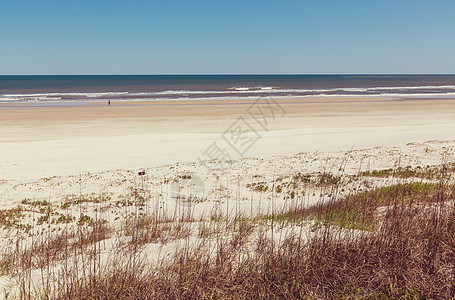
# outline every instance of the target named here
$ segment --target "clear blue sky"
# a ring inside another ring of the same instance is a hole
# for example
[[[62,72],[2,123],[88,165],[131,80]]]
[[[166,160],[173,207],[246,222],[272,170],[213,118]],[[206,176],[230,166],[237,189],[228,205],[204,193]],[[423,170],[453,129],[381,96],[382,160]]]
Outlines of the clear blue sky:
[[[0,0],[0,74],[234,74],[293,73],[303,74],[354,73],[455,73],[455,1],[403,0],[369,0],[259,1],[173,0],[151,1],[93,1]]]

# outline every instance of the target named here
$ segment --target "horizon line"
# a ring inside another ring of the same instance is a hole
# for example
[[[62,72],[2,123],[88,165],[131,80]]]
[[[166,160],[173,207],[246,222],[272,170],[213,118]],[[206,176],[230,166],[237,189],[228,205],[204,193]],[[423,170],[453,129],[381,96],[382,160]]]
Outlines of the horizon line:
[[[433,75],[446,75],[448,76],[455,75],[455,73],[164,73],[160,74],[140,73],[136,74],[132,73],[128,73],[126,74],[0,74],[0,76],[265,76],[272,75],[295,76],[389,76],[393,75],[397,76],[404,75],[428,76]]]

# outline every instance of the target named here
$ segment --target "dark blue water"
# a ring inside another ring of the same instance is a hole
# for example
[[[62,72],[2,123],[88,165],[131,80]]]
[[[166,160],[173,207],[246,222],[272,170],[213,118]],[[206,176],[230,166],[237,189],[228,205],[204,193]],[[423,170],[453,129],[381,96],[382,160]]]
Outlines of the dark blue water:
[[[247,99],[260,97],[295,98],[354,96],[426,97],[448,97],[455,96],[455,75],[125,75],[111,76],[101,75],[97,76],[0,76],[0,102],[19,103],[92,102],[111,100],[112,101],[137,101],[207,99],[216,100]]]

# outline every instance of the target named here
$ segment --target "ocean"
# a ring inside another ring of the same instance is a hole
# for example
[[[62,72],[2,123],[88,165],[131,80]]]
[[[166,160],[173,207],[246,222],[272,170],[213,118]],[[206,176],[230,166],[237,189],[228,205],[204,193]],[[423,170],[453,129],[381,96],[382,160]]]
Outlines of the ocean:
[[[455,96],[455,75],[85,75],[63,75],[43,76],[0,76],[0,103],[36,103],[40,104],[60,103],[64,104],[94,102],[156,101],[209,100],[217,100],[221,101],[241,99],[254,99],[260,97],[274,97],[278,99],[318,98],[323,97],[359,97],[363,96],[409,98],[430,98],[451,97]]]

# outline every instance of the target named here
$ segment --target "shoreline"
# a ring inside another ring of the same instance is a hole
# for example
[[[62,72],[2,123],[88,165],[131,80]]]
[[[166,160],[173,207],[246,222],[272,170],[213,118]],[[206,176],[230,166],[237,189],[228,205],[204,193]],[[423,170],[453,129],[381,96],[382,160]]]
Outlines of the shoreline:
[[[281,103],[289,104],[294,103],[324,103],[369,102],[385,102],[422,101],[455,100],[455,96],[450,95],[438,96],[425,95],[417,96],[397,95],[350,95],[342,96],[338,95],[334,96],[285,96],[260,96],[242,97],[231,99],[203,98],[171,99],[130,99],[126,100],[117,99],[89,100],[81,101],[74,100],[66,101],[48,101],[24,102],[20,101],[16,102],[0,102],[0,109],[33,108],[53,108],[76,107],[96,107],[94,106],[105,107],[109,100],[116,106],[166,106],[217,105],[226,105],[251,104],[260,99],[273,99]]]
[[[59,117],[65,120],[72,119],[87,119],[120,117],[143,117],[152,118],[160,116],[167,117],[189,117],[214,116],[244,115],[248,107],[255,104],[258,100],[218,101],[204,100],[202,101],[177,101],[173,102],[161,101],[125,102],[112,103],[111,106],[95,102],[82,103],[74,106],[64,103],[60,106],[53,106],[29,104],[23,104],[19,105],[0,103],[0,124],[5,125],[9,121],[42,120],[48,118],[48,122]],[[375,112],[379,111],[384,112],[400,111],[404,112],[429,111],[441,111],[455,107],[455,98],[434,98],[430,99],[408,98],[385,98],[364,97],[360,98],[335,98],[331,99],[321,98],[313,98],[304,100],[294,99],[284,101],[272,99],[281,105],[291,108],[284,111],[288,114],[294,114],[324,112]],[[188,110],[187,107],[197,107],[197,110]],[[20,111],[13,108],[20,107]],[[261,100],[270,98],[257,98]]]

